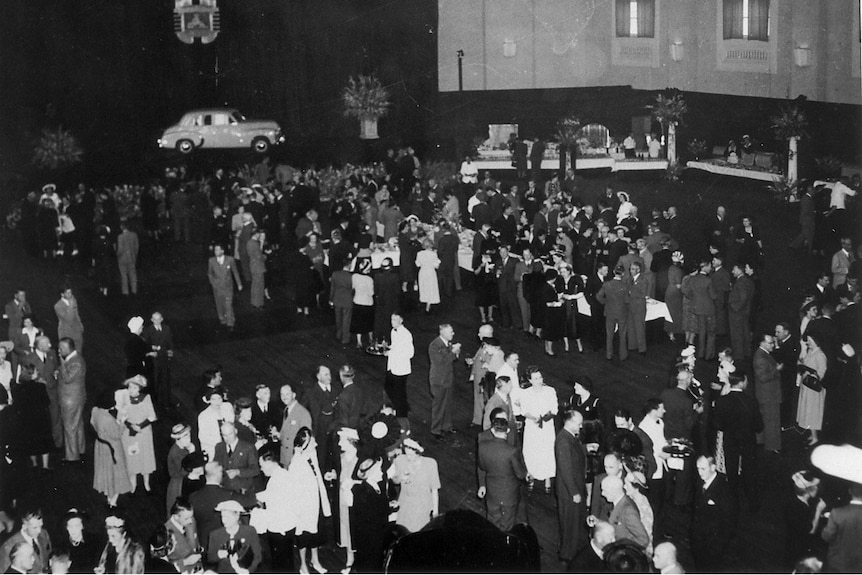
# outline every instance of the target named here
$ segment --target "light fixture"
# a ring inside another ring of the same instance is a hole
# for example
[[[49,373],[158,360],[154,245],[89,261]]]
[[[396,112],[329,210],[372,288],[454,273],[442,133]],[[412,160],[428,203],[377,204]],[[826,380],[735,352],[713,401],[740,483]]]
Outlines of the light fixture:
[[[799,44],[794,50],[794,60],[797,67],[806,67],[810,66],[811,48],[806,44]]]
[[[672,60],[676,62],[682,61],[684,56],[684,49],[682,41],[674,41],[670,46],[670,55]]]
[[[517,43],[512,39],[508,38],[503,41],[503,53],[504,57],[509,58],[515,57],[517,49]]]

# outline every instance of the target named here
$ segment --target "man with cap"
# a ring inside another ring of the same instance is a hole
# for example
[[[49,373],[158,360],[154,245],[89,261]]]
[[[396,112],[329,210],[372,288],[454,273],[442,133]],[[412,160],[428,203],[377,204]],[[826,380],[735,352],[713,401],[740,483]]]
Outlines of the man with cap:
[[[129,330],[124,349],[126,358],[126,377],[129,378],[136,375],[146,375],[146,359],[150,349],[142,336],[144,320],[139,316],[135,316],[128,321],[127,326]]]
[[[491,416],[491,436],[488,440],[479,442],[478,448],[477,467],[479,486],[477,494],[480,499],[485,499],[487,519],[502,531],[510,531],[515,523],[518,514],[521,486],[526,477],[527,471],[520,450],[507,441],[511,422],[501,408]]]
[[[216,529],[210,533],[207,549],[207,561],[218,573],[236,573],[238,568],[244,569],[251,573],[255,572],[260,564],[262,557],[262,550],[258,534],[255,529],[247,525],[240,524],[240,516],[245,512],[243,507],[237,500],[228,500],[220,503],[215,507],[215,511],[220,514],[222,527]]]
[[[613,343],[615,331],[619,332],[619,355],[621,360],[626,360],[628,355],[627,336],[628,302],[628,290],[623,281],[624,270],[619,266],[614,269],[613,279],[606,280],[596,295],[596,300],[604,306],[606,339],[605,343],[606,359],[610,361],[613,357]]]
[[[139,249],[139,242],[137,234],[133,231],[129,229],[129,225],[125,220],[121,220],[120,227],[121,231],[116,240],[115,247],[121,282],[122,295],[129,295],[130,288],[133,295],[137,294],[137,276],[136,265]]]
[[[173,345],[172,332],[170,326],[164,324],[163,314],[156,310],[151,316],[151,324],[144,328],[142,336],[149,348],[147,355],[149,367],[149,378],[153,385],[153,393],[156,400],[163,406],[169,406],[171,402],[171,380],[170,363],[173,356]]]

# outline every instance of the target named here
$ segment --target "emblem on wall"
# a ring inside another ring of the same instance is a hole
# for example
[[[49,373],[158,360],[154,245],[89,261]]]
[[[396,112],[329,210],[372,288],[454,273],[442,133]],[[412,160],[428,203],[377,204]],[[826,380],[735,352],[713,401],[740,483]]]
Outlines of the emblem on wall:
[[[174,26],[177,37],[186,44],[192,44],[197,37],[202,43],[207,44],[216,39],[220,29],[220,20],[219,11],[216,4],[216,0],[175,0]]]

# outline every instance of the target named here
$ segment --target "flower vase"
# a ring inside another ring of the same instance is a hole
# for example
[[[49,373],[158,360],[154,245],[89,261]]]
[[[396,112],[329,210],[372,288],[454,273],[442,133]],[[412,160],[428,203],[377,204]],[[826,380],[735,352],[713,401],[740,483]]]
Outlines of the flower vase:
[[[360,119],[360,139],[367,140],[378,139],[379,137],[378,133],[377,118]]]

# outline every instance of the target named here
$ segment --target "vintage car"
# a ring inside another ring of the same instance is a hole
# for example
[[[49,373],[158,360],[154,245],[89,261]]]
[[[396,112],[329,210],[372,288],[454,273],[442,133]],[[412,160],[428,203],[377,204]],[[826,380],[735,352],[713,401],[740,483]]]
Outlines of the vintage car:
[[[183,154],[187,154],[199,148],[243,148],[250,147],[253,151],[263,154],[270,150],[272,145],[282,143],[284,139],[279,124],[270,120],[248,120],[235,109],[228,108],[197,109],[186,113],[178,123],[168,128],[158,140],[159,147],[163,149],[173,148]]]

